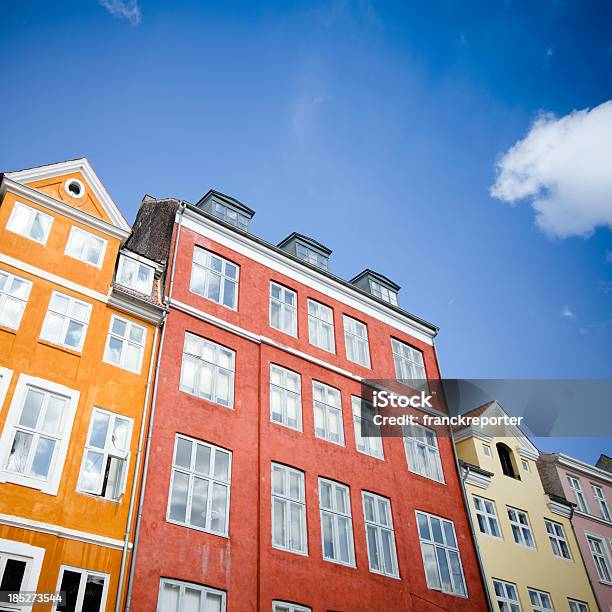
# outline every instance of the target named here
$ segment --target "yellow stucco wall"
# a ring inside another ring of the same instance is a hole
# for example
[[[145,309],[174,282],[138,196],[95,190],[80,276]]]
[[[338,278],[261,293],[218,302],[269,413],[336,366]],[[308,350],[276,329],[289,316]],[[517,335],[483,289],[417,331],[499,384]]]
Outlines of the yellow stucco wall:
[[[15,331],[0,326],[0,366],[13,371],[8,391],[0,405],[0,433],[3,429],[20,375],[38,377],[63,385],[80,393],[58,491],[56,496],[20,484],[0,483],[0,525],[0,537],[44,548],[46,552],[39,581],[39,590],[55,591],[61,564],[65,564],[110,574],[110,581],[106,609],[111,610],[114,606],[121,554],[120,548],[79,541],[64,534],[44,533],[45,528],[25,527],[23,523],[39,522],[65,530],[74,530],[119,541],[124,538],[149,369],[154,339],[155,326],[128,314],[114,310],[101,300],[58,284],[50,274],[87,288],[105,296],[109,293],[120,243],[119,239],[65,217],[38,204],[8,192],[0,208],[0,269],[32,281],[32,288],[19,329]],[[117,502],[78,492],[76,488],[92,413],[95,406],[133,419],[128,476],[125,495]],[[89,303],[92,308],[84,345],[80,353],[44,341],[39,338],[53,289]],[[102,362],[110,320],[113,312],[146,328],[146,342],[140,375]],[[6,225],[16,200],[53,216],[54,220],[45,246],[7,230]],[[73,224],[105,238],[107,246],[103,263],[100,268],[79,261],[64,254],[70,230]],[[74,199],[63,194],[63,176],[42,182],[41,190],[72,205]],[[78,202],[79,208],[108,222],[99,203],[88,188],[86,198]],[[11,522],[5,517],[18,517],[21,522]],[[86,179],[80,175],[75,175],[86,185]]]
[[[487,575],[487,581],[492,600],[496,601],[492,582],[493,578],[516,584],[522,610],[532,610],[527,589],[531,588],[547,592],[551,595],[555,611],[569,611],[568,598],[585,601],[593,612],[597,607],[575,537],[569,519],[550,511],[534,460],[518,456],[516,438],[493,438],[489,443],[472,437],[458,443],[458,454],[460,458],[494,474],[487,489],[467,483],[466,489],[479,546]],[[479,532],[476,518],[473,494],[495,502],[497,516],[502,534],[502,540]],[[507,505],[527,512],[536,548],[529,548],[515,543],[506,509]],[[545,525],[545,519],[562,524],[572,556],[571,562],[554,556]],[[504,475],[496,450],[496,442],[503,442],[512,449],[520,480]],[[488,444],[491,449],[491,457],[485,455],[483,444]],[[525,459],[529,466],[529,472],[523,469],[520,459]]]

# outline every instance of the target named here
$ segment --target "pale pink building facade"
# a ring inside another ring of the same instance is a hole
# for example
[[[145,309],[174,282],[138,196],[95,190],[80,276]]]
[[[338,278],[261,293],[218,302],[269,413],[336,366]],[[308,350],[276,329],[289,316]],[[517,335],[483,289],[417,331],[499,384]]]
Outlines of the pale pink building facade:
[[[547,493],[565,498],[575,504],[573,511],[572,522],[582,554],[600,609],[604,612],[612,612],[612,458],[602,455],[595,466],[583,462],[562,454],[542,454],[538,462],[538,468]]]

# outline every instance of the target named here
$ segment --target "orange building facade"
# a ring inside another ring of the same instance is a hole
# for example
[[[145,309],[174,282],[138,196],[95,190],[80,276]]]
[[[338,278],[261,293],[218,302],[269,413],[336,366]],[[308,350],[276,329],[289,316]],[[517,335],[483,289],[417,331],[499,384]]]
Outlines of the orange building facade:
[[[159,329],[164,316],[160,293],[164,273],[163,265],[129,249],[131,229],[86,160],[82,159],[2,175],[0,198],[0,590],[66,591],[68,601],[36,608],[43,610],[111,610],[120,607],[123,569],[128,567],[132,542],[130,536],[140,466]],[[20,610],[19,604],[0,603],[0,610]]]

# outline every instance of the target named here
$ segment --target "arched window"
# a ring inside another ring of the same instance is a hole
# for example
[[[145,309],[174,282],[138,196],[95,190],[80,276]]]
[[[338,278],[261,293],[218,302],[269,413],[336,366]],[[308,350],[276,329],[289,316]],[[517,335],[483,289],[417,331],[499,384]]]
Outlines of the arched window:
[[[506,445],[502,443],[497,443],[496,447],[502,468],[504,474],[513,478],[518,478],[512,459],[512,452],[510,448]]]

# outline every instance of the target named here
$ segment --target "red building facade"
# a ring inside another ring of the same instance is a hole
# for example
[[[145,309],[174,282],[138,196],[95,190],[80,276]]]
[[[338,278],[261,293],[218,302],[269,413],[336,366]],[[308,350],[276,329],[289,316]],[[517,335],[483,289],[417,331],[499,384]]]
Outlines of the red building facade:
[[[136,612],[205,610],[301,612],[403,610],[487,610],[487,605],[449,437],[441,435],[420,445],[426,463],[409,466],[416,457],[400,437],[367,443],[356,434],[361,379],[396,379],[397,347],[410,347],[406,354],[432,378],[440,377],[433,341],[437,329],[396,307],[396,285],[368,270],[351,285],[324,270],[329,250],[305,237],[291,236],[280,249],[246,232],[252,211],[214,191],[196,207],[179,205],[172,235],[172,258],[167,291],[169,301],[156,384],[154,413],[132,580],[125,609]]]

